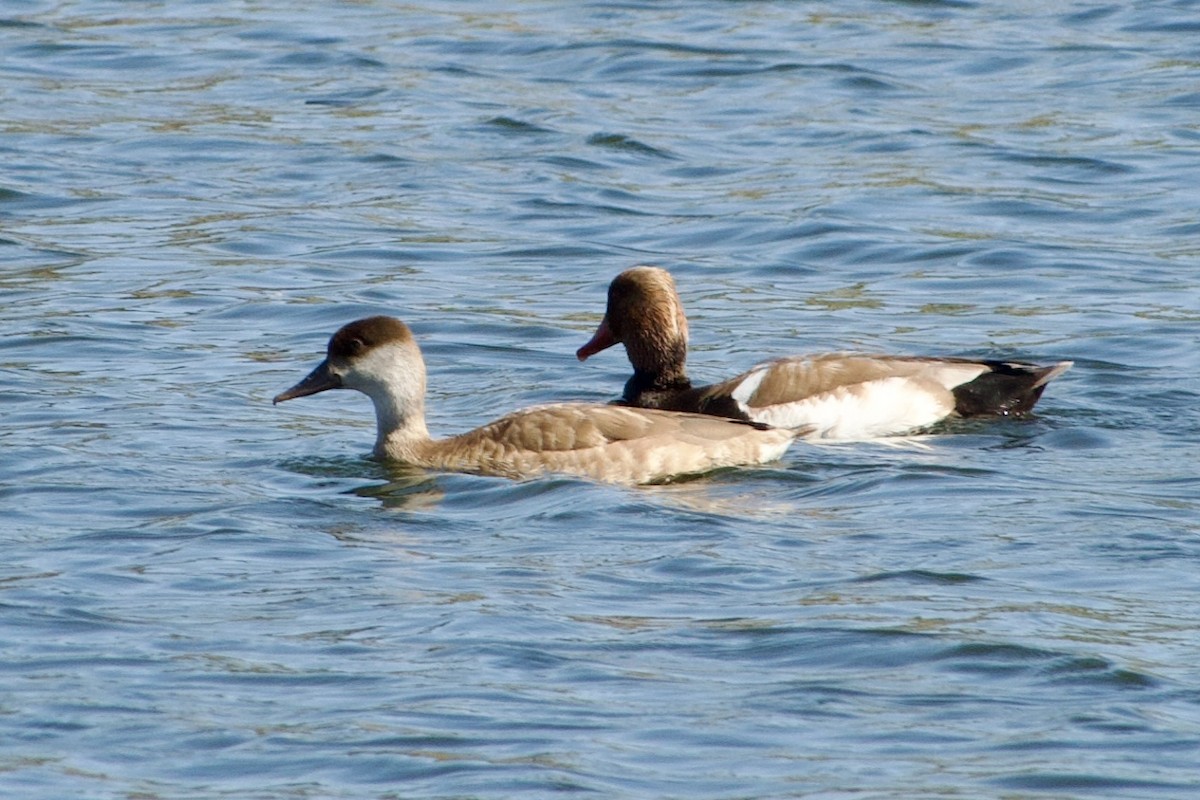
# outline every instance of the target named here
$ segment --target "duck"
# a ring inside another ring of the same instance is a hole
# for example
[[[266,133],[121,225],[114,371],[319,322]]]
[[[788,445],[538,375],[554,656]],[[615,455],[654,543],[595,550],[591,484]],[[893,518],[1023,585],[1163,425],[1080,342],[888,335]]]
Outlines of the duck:
[[[706,386],[693,386],[686,372],[688,324],[673,278],[665,269],[638,265],[619,274],[610,283],[605,314],[591,339],[576,351],[580,362],[618,343],[623,344],[634,371],[615,405],[692,412],[786,428],[807,428],[806,439],[857,441],[913,434],[949,418],[990,416],[1017,417],[1029,414],[1049,382],[1073,366],[1071,360],[1043,366],[1018,361],[843,353],[789,356],[765,361],[730,379]]]
[[[374,454],[378,459],[435,470],[526,479],[556,473],[616,484],[660,483],[721,468],[759,464],[777,460],[801,431],[693,414],[590,403],[563,403],[531,407],[510,413],[473,430],[449,438],[431,439],[425,420],[426,365],[409,326],[391,316],[372,316],[348,323],[331,335],[325,357],[305,378],[273,398],[274,404],[335,389],[354,389],[368,396],[374,404],[377,426]]]

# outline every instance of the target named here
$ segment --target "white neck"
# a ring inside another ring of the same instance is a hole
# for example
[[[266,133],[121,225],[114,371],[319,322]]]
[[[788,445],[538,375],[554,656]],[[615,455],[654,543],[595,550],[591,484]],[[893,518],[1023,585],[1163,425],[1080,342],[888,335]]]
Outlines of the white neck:
[[[377,422],[376,456],[402,458],[411,453],[418,444],[430,440],[424,417],[424,401],[426,378],[423,362],[415,345],[388,344],[375,348],[359,357],[343,376],[343,386],[366,393],[374,403]]]
[[[424,442],[430,439],[424,417],[424,397],[419,398],[414,402],[405,402],[394,396],[373,396],[377,422],[377,437],[374,450],[376,456],[398,458],[419,442]]]

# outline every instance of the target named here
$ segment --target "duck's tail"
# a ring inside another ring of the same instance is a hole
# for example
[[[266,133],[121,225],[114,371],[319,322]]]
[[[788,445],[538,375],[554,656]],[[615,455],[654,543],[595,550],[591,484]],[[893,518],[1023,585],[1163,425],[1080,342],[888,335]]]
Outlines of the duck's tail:
[[[1042,366],[1018,362],[983,361],[990,369],[971,381],[954,388],[955,412],[964,417],[985,415],[1020,416],[1031,411],[1040,398],[1047,384],[1072,366],[1073,362],[1065,361],[1049,366]]]

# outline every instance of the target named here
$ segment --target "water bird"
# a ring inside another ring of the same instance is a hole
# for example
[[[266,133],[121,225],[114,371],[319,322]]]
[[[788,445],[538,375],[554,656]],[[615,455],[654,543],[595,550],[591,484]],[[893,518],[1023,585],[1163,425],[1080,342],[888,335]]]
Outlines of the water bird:
[[[952,417],[1027,415],[1039,399],[1048,383],[1073,365],[1067,360],[1046,367],[1017,361],[837,353],[785,357],[764,362],[737,376],[709,386],[694,387],[685,372],[688,337],[687,320],[672,275],[659,267],[637,266],[620,273],[609,285],[606,312],[593,337],[576,354],[580,362],[617,343],[623,344],[634,371],[617,403],[629,407],[694,412],[788,428],[809,426],[808,439],[855,441],[911,433]]]
[[[326,358],[301,381],[274,397],[274,404],[334,389],[353,389],[368,395],[374,404],[378,431],[373,453],[378,458],[431,469],[524,479],[555,472],[611,483],[634,484],[666,482],[675,477],[706,472],[723,467],[763,463],[779,458],[796,436],[805,432],[692,414],[585,403],[565,403],[539,406],[513,412],[471,431],[443,439],[431,439],[425,420],[426,369],[419,347],[408,326],[391,316],[373,316],[346,324],[330,337]]]

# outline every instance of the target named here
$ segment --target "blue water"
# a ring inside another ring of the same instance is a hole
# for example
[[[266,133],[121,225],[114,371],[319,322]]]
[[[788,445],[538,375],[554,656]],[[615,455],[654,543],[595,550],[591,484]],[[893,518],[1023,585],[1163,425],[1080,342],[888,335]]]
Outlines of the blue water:
[[[0,8],[0,668],[0,795],[17,798],[508,798],[574,794],[610,798],[1192,798],[1200,794],[1200,458],[1200,7],[1193,3],[760,2],[328,4],[10,0]],[[335,392],[273,409],[269,399],[315,365],[332,330],[365,313],[394,313],[415,328],[430,367],[430,429],[455,433],[525,404],[616,397],[629,369],[619,349],[578,364],[572,355],[599,321],[608,280],[636,262],[673,271],[692,321],[691,371],[699,381],[729,376],[768,356],[837,349],[1075,361],[1027,421],[972,421],[916,443],[794,447],[781,462],[665,487],[626,489],[561,478],[519,482],[391,468],[369,459],[374,420],[365,397]]]

